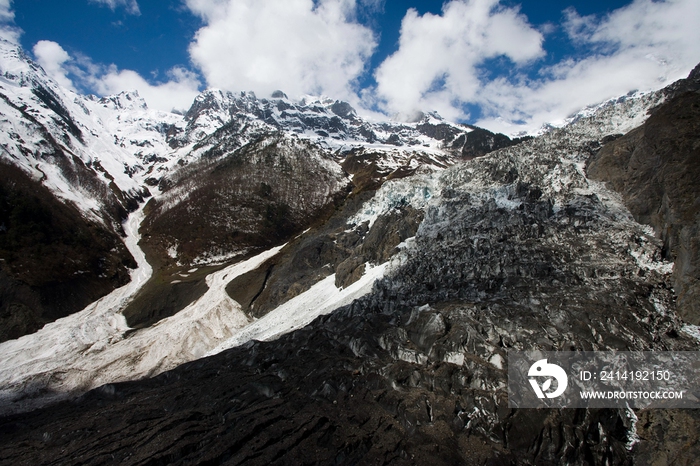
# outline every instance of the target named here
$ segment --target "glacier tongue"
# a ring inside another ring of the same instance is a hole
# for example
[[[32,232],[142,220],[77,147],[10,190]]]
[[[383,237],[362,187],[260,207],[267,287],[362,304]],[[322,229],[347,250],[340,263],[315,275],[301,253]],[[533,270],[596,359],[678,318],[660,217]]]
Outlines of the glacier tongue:
[[[138,227],[143,218],[143,206],[129,218],[124,227],[127,234],[126,243],[140,266],[132,272],[132,281],[87,307],[82,311],[48,324],[38,332],[0,344],[0,351],[4,356],[0,364],[0,399],[3,413],[32,409],[52,401],[77,394],[105,384],[151,376],[202,356],[250,321],[237,303],[228,297],[224,288],[230,280],[257,267],[261,263],[276,254],[283,246],[277,247],[207,276],[208,291],[198,300],[176,315],[148,328],[131,332],[121,312],[131,299],[151,276],[152,270],[139,246]]]
[[[94,386],[90,383],[91,375],[86,374],[86,359],[123,339],[124,333],[129,330],[126,321],[120,312],[150,277],[153,272],[138,244],[139,239],[138,228],[144,216],[142,205],[123,225],[127,235],[125,242],[139,266],[131,272],[132,281],[88,306],[84,310],[46,325],[38,332],[0,344],[0,351],[4,356],[0,365],[0,398],[5,402],[26,398],[30,399],[73,389],[84,389]]]

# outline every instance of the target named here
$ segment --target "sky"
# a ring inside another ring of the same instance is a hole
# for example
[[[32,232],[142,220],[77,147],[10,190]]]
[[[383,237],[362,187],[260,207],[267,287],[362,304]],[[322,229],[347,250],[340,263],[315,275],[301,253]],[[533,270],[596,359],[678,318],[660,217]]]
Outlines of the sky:
[[[364,116],[410,121],[422,112],[435,111],[449,120],[473,124],[510,135],[535,131],[547,123],[559,124],[580,109],[637,90],[653,90],[686,76],[700,60],[700,0],[520,0],[193,0],[73,0],[66,2],[39,0],[0,0],[0,37],[19,43],[57,82],[78,92],[105,95],[136,89],[153,109],[186,110],[199,92],[208,88],[255,92],[260,99],[279,89],[292,98],[313,95],[348,101]]]

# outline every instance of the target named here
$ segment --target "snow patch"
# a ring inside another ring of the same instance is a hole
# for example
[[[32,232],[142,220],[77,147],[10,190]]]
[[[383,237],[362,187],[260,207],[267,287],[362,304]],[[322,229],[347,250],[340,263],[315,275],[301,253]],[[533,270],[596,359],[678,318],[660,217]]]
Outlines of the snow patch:
[[[315,284],[308,290],[274,309],[264,316],[249,325],[207,354],[212,355],[233,347],[238,346],[252,340],[273,340],[282,335],[306,326],[319,316],[327,314],[340,307],[349,304],[354,300],[370,292],[375,281],[383,277],[389,266],[390,261],[381,265],[373,267],[366,263],[365,273],[359,280],[346,288],[338,289],[335,285],[335,274],[329,276]]]
[[[682,326],[681,331],[686,334],[699,341],[700,341],[700,326],[696,325],[693,325],[687,324]]]
[[[207,265],[212,266],[226,263],[237,257],[244,255],[248,252],[248,248],[243,250],[235,251],[227,253],[222,253],[218,254],[210,252],[205,252],[195,258],[192,262],[193,265],[202,266]]]
[[[464,354],[460,352],[448,352],[445,356],[445,362],[451,363],[453,364],[460,365],[460,366],[464,364],[465,358]]]
[[[630,249],[630,254],[636,261],[640,269],[651,271],[655,271],[663,275],[671,274],[675,263],[668,261],[663,261],[660,257],[660,251],[656,248],[650,246],[645,242],[639,247]]]
[[[493,354],[489,360],[489,362],[497,368],[502,370],[504,361],[501,355],[497,354]]]
[[[626,411],[625,409],[626,416],[630,422],[630,426],[628,432],[628,436],[626,446],[627,450],[631,451],[636,444],[642,440],[637,433],[637,428],[638,418],[634,410],[627,406]]]
[[[170,258],[175,259],[177,258],[177,254],[178,244],[176,243],[172,245],[167,249],[167,254]]]

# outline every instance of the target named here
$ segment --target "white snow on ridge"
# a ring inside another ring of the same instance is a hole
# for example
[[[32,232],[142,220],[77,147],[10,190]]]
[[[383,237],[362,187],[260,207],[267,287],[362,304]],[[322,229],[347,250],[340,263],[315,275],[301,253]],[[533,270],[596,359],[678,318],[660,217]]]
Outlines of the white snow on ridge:
[[[0,39],[0,133],[0,145],[3,159],[20,167],[33,176],[40,170],[40,179],[57,197],[75,204],[88,218],[100,220],[105,194],[111,192],[109,185],[113,182],[124,194],[141,193],[146,178],[174,168],[181,153],[190,148],[171,149],[166,142],[166,130],[171,129],[185,130],[184,116],[150,109],[136,92],[125,92],[102,99],[92,96],[84,96],[59,86],[36,64],[30,61],[18,46]],[[81,162],[85,164],[80,171],[93,170],[96,176],[91,180],[76,179],[66,168]],[[96,180],[102,183],[102,192],[93,185]]]
[[[681,330],[688,335],[699,341],[700,341],[700,326],[688,324],[687,324],[683,326]]]

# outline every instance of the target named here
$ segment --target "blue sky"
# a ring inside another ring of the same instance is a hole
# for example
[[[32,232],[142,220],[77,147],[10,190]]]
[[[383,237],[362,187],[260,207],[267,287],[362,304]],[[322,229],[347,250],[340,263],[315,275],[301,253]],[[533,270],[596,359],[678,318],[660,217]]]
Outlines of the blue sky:
[[[77,0],[50,3],[44,0],[0,0],[0,18],[18,41],[55,79],[79,92],[105,94],[136,88],[155,109],[187,108],[196,93],[210,86],[233,91],[252,90],[262,98],[279,87],[292,98],[307,94],[322,94],[349,101],[368,116],[382,114],[408,119],[419,110],[436,110],[443,116],[511,134],[535,130],[545,122],[558,122],[582,107],[634,90],[656,89],[687,74],[700,59],[700,3],[696,0],[637,1],[467,0],[437,1],[357,0]]]

